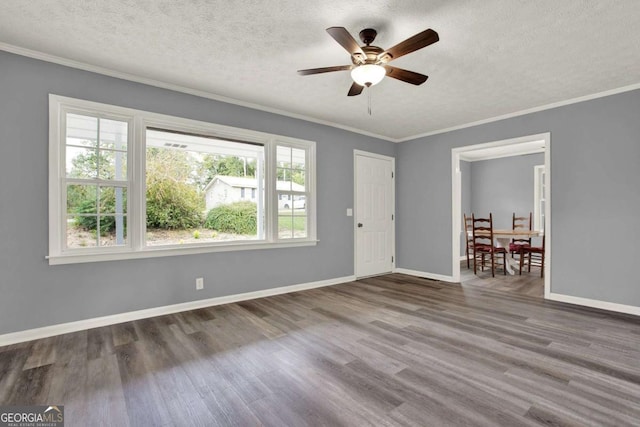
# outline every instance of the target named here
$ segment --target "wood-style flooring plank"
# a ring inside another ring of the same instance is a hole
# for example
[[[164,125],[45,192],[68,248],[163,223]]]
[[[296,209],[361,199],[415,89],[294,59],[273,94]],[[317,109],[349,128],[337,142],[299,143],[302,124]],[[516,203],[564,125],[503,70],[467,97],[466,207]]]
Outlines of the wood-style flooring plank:
[[[25,369],[20,372],[10,390],[6,391],[7,400],[1,404],[8,405],[42,405],[46,404],[49,391],[53,378],[52,365],[44,365],[35,368]]]
[[[138,340],[137,334],[134,325],[130,322],[125,322],[127,323],[122,323],[111,326],[113,345],[117,347],[118,346],[124,345]]]
[[[46,401],[53,405],[61,405],[65,402],[71,402],[65,405],[65,417],[81,420],[87,415],[85,402],[86,394],[86,386],[88,375],[87,369],[88,365],[87,355],[87,331],[82,331],[59,336],[56,352],[56,363],[51,366],[52,381]]]
[[[30,369],[52,364],[55,363],[57,342],[60,337],[56,336],[34,341],[32,345],[30,354],[24,365],[23,369]]]
[[[0,348],[0,405],[64,404],[66,425],[92,425],[98,418],[107,425],[130,426],[183,425],[230,426],[538,426],[640,426],[640,318],[540,299],[542,282],[537,273],[492,278],[486,272],[475,275],[463,271],[463,284],[457,285],[400,274],[372,277],[344,284],[145,319]]]
[[[115,353],[118,364],[120,377],[122,385],[127,414],[131,425],[137,426],[170,425],[171,417],[162,396],[153,373],[144,363],[144,357],[138,343],[134,342],[117,347]]]
[[[65,415],[70,425],[90,425],[101,419],[106,425],[126,427],[130,425],[126,402],[118,364],[118,358],[116,354],[111,354],[103,357],[88,361],[85,387],[84,412],[75,417],[67,413],[67,406],[65,406]]]

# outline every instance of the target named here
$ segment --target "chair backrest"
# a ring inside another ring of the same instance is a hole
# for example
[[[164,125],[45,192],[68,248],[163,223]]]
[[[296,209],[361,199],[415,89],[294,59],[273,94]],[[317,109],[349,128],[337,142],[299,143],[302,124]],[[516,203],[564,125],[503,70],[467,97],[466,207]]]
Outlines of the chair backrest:
[[[463,214],[463,222],[464,230],[467,246],[469,246],[472,241],[471,236],[470,238],[470,233],[472,233],[473,223],[472,218],[467,216],[466,214]]]
[[[524,216],[518,218],[515,213],[513,213],[512,222],[512,230],[521,230],[532,231],[532,214],[531,211],[528,217]],[[517,244],[527,244],[531,245],[531,237],[525,239],[521,238],[516,238],[512,239],[512,243]]]
[[[488,246],[493,247],[493,227],[492,214],[490,213],[488,218],[476,218],[474,213],[472,214],[473,234],[473,243],[474,247],[481,246]]]

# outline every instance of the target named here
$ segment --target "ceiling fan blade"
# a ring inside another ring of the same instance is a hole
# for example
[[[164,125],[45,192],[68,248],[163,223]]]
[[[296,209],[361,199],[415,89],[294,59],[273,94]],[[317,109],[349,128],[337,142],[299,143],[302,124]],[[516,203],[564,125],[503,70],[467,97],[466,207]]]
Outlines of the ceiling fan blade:
[[[354,82],[351,87],[348,93],[348,96],[353,96],[360,95],[365,87],[361,86]]]
[[[354,57],[360,57],[361,61],[365,61],[366,57],[364,52],[357,42],[351,35],[344,27],[331,27],[326,29],[330,36],[335,40],[346,50]]]
[[[303,75],[308,75],[324,73],[331,72],[349,70],[353,69],[353,65],[343,65],[341,66],[336,66],[316,68],[312,69],[298,70],[298,74]]]
[[[386,76],[393,78],[415,85],[419,85],[425,82],[428,78],[428,76],[411,71],[406,70],[395,67],[388,65],[383,65],[386,71]]]
[[[378,59],[387,62],[394,60],[400,57],[430,45],[438,41],[439,39],[438,33],[431,29],[428,29],[411,37],[379,54]],[[384,60],[386,56],[388,59]]]

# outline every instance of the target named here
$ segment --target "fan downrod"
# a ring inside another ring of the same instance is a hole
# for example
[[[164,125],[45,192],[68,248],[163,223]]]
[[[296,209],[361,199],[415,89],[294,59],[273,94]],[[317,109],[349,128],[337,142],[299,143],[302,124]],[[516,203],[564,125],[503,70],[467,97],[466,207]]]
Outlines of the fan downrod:
[[[370,28],[366,28],[359,32],[359,36],[363,43],[368,46],[374,41],[377,35],[377,31],[374,29]]]

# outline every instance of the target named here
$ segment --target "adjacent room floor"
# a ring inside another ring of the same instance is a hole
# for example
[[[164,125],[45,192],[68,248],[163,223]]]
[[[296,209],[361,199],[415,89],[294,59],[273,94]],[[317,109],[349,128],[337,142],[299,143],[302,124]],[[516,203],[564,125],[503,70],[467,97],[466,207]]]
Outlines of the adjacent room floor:
[[[0,348],[0,401],[1,405],[62,404],[65,408],[66,425],[261,425],[280,426],[329,425],[511,426],[522,425],[638,425],[640,418],[640,318],[540,300],[536,297],[471,285],[455,285],[398,274],[393,274],[329,287],[115,325]]]
[[[540,267],[533,267],[530,272],[524,270],[520,276],[517,271],[515,275],[504,275],[502,269],[497,269],[495,273],[495,277],[492,277],[490,269],[486,269],[473,274],[473,260],[468,269],[466,259],[460,263],[461,284],[465,287],[470,286],[478,286],[480,287],[536,297],[543,298],[544,294],[544,280],[540,275]]]

